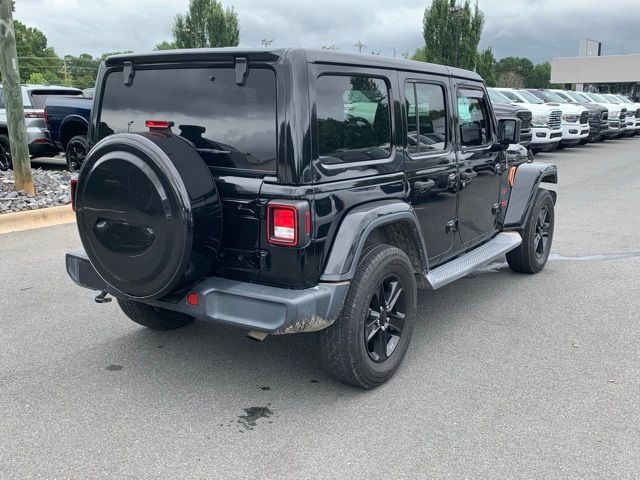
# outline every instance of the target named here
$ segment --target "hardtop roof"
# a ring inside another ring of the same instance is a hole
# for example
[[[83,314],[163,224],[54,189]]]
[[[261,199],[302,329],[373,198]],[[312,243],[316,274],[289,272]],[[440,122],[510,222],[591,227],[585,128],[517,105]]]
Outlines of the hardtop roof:
[[[307,62],[357,66],[392,69],[456,77],[476,81],[483,81],[477,73],[467,70],[430,63],[373,55],[339,52],[332,50],[324,50],[297,48],[265,49],[250,49],[235,47],[229,48],[212,48],[173,50],[169,50],[146,53],[132,53],[115,55],[106,59],[106,66],[115,66],[127,61],[146,63],[165,62],[173,62],[182,60],[205,61],[215,55],[219,59],[231,61],[238,56],[246,56],[251,60],[272,62],[284,59],[295,51],[301,51],[305,54]]]

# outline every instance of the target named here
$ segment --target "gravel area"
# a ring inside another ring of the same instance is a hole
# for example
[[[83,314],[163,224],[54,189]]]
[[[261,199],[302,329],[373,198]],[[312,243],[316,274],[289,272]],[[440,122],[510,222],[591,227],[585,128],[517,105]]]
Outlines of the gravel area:
[[[29,195],[23,190],[16,191],[14,184],[14,176],[12,171],[0,172],[0,214],[31,210],[62,205],[70,203],[70,180],[77,175],[66,171],[61,171],[38,169],[33,169],[32,172],[36,189],[36,196]]]

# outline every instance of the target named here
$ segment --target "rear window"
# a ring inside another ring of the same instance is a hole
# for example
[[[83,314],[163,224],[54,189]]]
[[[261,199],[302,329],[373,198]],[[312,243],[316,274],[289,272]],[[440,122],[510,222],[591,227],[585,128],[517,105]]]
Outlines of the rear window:
[[[234,68],[195,68],[184,69],[136,70],[133,84],[128,87],[124,85],[122,71],[112,72],[107,76],[99,121],[99,138],[115,133],[148,131],[144,124],[148,120],[155,120],[173,122],[172,132],[192,141],[207,165],[214,167],[276,172],[276,83],[275,74],[272,70],[255,68],[250,70],[244,85],[237,85]]]
[[[57,90],[48,89],[44,90],[29,90],[29,96],[31,100],[31,108],[40,109],[44,109],[47,99],[51,97],[70,96],[82,96],[82,92],[80,90],[76,91],[72,90]],[[28,106],[26,102],[24,106]]]

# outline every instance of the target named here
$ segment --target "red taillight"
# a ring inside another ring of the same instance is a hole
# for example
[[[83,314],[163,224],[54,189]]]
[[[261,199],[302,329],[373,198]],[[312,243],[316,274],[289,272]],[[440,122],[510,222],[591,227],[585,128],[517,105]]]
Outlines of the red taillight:
[[[29,111],[25,111],[25,118],[45,118],[45,111],[43,110],[33,110]]]
[[[296,245],[298,242],[298,212],[295,206],[289,205],[270,203],[267,209],[267,234],[269,243],[277,245]]]
[[[78,181],[77,179],[72,179],[70,182],[70,193],[71,205],[74,212],[76,211],[76,202],[75,200]]]
[[[199,304],[199,294],[195,292],[192,292],[188,294],[186,301],[188,305],[193,306],[198,306]]]
[[[145,122],[145,126],[150,129],[168,129],[172,127],[173,127],[174,123],[169,121],[155,120],[148,120]]]

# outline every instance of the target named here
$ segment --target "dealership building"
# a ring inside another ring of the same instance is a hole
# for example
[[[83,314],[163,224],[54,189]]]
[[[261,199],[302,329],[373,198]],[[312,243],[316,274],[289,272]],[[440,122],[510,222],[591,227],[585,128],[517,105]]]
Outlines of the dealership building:
[[[613,55],[601,56],[601,46],[599,42],[589,45],[588,41],[582,41],[580,48],[579,56],[575,57],[556,58],[551,61],[551,83],[569,86],[575,85],[575,90],[588,90],[592,91],[629,94],[637,98],[640,94],[640,54],[624,55]]]

